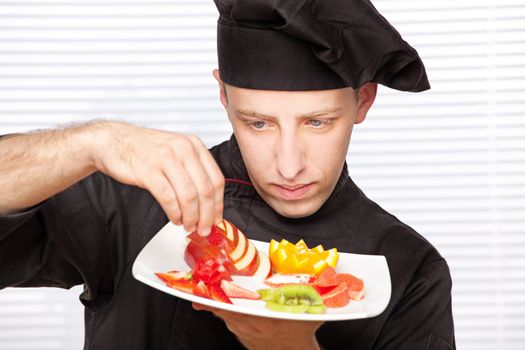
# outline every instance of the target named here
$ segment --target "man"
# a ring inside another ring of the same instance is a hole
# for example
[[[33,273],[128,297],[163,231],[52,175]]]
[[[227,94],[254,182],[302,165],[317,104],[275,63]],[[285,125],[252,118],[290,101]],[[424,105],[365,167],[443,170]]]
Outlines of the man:
[[[68,288],[81,283],[86,287],[80,298],[86,308],[86,349],[316,349],[455,349],[450,295],[451,283],[447,263],[426,240],[364,196],[348,176],[345,161],[353,125],[363,121],[376,96],[377,83],[408,91],[420,91],[429,88],[423,66],[417,54],[366,0],[338,1],[216,0],[219,11],[218,38],[219,70],[213,73],[219,84],[220,96],[234,130],[234,137],[208,151],[196,137],[111,122],[98,122],[67,129],[7,137],[1,140],[0,257],[0,286],[54,286]],[[142,248],[168,220],[205,235],[224,216],[242,229],[250,238],[268,241],[272,238],[295,241],[302,237],[308,244],[320,243],[348,252],[386,255],[392,279],[392,298],[385,312],[373,319],[323,323],[266,319],[213,309],[174,298],[136,282],[131,275],[131,265]]]

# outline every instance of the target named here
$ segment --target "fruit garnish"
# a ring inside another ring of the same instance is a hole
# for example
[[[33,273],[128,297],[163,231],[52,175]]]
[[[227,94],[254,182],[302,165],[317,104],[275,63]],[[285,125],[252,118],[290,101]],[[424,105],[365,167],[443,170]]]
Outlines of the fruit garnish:
[[[287,285],[282,287],[273,289],[262,289],[257,291],[263,300],[266,301],[266,307],[271,310],[280,312],[303,313],[315,313],[317,314],[326,312],[322,297],[317,293],[313,287],[305,285]]]
[[[194,288],[196,284],[197,283],[190,278],[180,278],[178,279],[174,278],[168,274],[162,273],[155,273],[155,275],[164,281],[168,287],[172,288],[188,293],[193,293]]]
[[[279,242],[270,240],[269,251],[270,260],[276,272],[283,274],[292,274],[303,273],[318,276],[328,267],[335,268],[338,262],[339,254],[335,248],[324,250],[322,244],[310,249],[302,239],[295,244],[293,244],[284,239]]]
[[[255,276],[260,279],[266,278],[271,273],[271,266],[269,258],[266,254],[262,254],[257,250],[252,242],[238,229],[231,223],[224,219],[221,224],[213,226],[210,233],[207,237],[202,237],[196,231],[187,236],[188,242],[185,251],[185,260],[191,268],[197,265],[200,261],[209,258],[214,258],[227,268],[232,275],[236,275]]]
[[[326,306],[331,307],[342,307],[347,305],[352,300],[361,300],[364,296],[364,282],[355,276],[347,273],[337,273],[333,268],[328,267],[317,279],[312,285],[322,297]]]
[[[206,285],[214,284],[218,284],[224,279],[231,280],[231,276],[225,267],[212,258],[207,258],[209,259],[199,261],[197,265],[192,271],[192,276],[195,282],[203,281]]]
[[[356,277],[350,274],[344,273],[337,274],[337,278],[340,283],[344,283],[347,287],[349,296],[351,300],[359,300],[363,299],[364,295],[364,284],[363,280]]]
[[[208,287],[208,288],[210,292],[211,298],[217,301],[226,302],[224,303],[232,304],[232,302],[221,287],[221,286],[217,284],[213,284]]]
[[[197,296],[200,296],[206,298],[210,298],[210,293],[207,286],[206,285],[203,281],[199,281],[193,289],[193,294]]]
[[[307,285],[312,284],[317,280],[314,276],[307,274],[281,274],[277,273],[272,275],[263,281],[264,283],[271,287],[275,288],[287,285]]]
[[[322,295],[323,302],[327,307],[336,308],[346,306],[350,302],[350,298],[348,293],[348,289],[346,284],[342,283],[327,293]]]
[[[260,299],[260,295],[253,291],[244,288],[231,282],[226,280],[222,280],[220,285],[222,289],[228,297],[233,298],[253,299],[254,300]]]

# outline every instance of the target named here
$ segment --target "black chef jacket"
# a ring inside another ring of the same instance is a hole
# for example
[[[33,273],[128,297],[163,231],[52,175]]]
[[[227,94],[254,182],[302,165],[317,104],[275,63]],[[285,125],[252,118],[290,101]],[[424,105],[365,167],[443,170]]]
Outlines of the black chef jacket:
[[[169,220],[148,191],[119,183],[102,173],[96,173],[33,208],[17,214],[0,216],[0,289],[11,286],[20,287],[46,286],[66,288],[81,284],[85,287],[80,299],[85,306],[85,349],[93,350],[138,349],[226,349],[231,350],[244,348],[221,320],[208,312],[193,310],[191,303],[163,293],[140,283],[132,277],[131,268],[135,258],[144,246]],[[366,197],[350,178],[345,167],[331,196],[317,212],[309,217],[294,219],[282,217],[265,203],[250,184],[236,141],[232,139],[212,148],[212,153],[228,181],[225,186],[224,217],[233,222],[251,238],[263,241],[286,239],[293,242],[303,238],[311,247],[321,243],[327,247],[337,247],[340,251],[363,254],[380,254],[386,256],[391,276],[392,290],[391,300],[386,310],[375,318],[349,321],[327,322],[317,331],[317,339],[324,349],[371,349],[444,350],[455,349],[453,322],[451,307],[451,280],[447,263],[428,241]]]

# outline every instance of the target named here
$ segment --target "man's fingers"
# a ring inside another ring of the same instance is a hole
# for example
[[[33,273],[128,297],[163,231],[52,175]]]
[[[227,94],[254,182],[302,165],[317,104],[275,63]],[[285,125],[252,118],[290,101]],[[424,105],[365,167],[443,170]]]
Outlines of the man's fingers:
[[[175,191],[169,182],[163,174],[157,172],[157,175],[153,174],[149,174],[148,180],[145,180],[146,187],[159,203],[168,217],[170,221],[177,225],[182,224],[182,214]]]
[[[163,171],[176,193],[182,216],[182,223],[186,231],[191,232],[195,231],[197,228],[197,223],[199,219],[199,196],[194,184],[187,171],[180,161],[172,157],[170,160],[164,162],[163,167]]]
[[[196,303],[192,303],[192,306],[195,310],[200,311],[207,311],[212,313],[216,316],[226,321],[235,321],[244,322],[245,318],[245,315],[216,308]]]
[[[223,209],[224,187],[224,177],[214,158],[200,139],[194,136],[190,136],[190,141],[194,144],[196,152],[197,152],[204,168],[207,173],[213,187],[214,199],[214,218],[213,223],[218,224],[222,221]]]
[[[210,175],[203,164],[200,147],[202,147],[195,141],[191,141],[192,149],[186,157],[184,157],[184,166],[190,175],[194,185],[197,190],[199,206],[198,232],[202,235],[208,235],[212,226],[215,222],[216,205],[215,204],[215,196],[216,188],[212,182]]]

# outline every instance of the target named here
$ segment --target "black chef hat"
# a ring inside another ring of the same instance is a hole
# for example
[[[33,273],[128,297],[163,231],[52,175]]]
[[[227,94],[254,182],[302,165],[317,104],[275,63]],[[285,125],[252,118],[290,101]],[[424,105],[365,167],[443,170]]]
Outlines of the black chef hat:
[[[400,35],[374,7],[369,0],[214,0],[220,14],[218,22],[218,53],[220,74],[223,82],[239,87],[268,90],[321,90],[348,87],[357,88],[368,82],[376,82],[398,90],[417,92],[430,89],[424,66],[415,49],[402,39]]]

